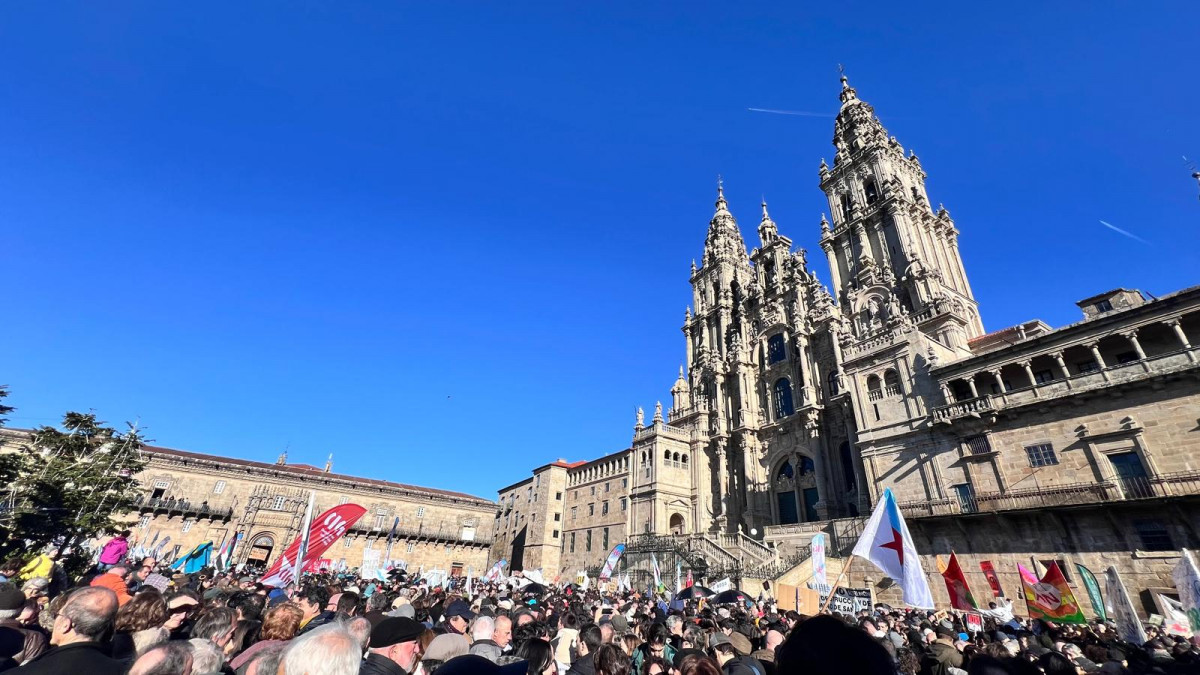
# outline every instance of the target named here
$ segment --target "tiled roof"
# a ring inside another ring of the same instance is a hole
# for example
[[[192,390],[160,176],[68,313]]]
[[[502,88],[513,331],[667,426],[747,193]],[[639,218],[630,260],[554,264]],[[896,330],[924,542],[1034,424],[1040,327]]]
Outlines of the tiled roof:
[[[352,481],[368,486],[388,487],[435,494],[451,498],[470,500],[493,505],[492,501],[464,493],[399,483],[336,473],[327,473],[322,469],[304,464],[275,464],[206,454],[155,446],[144,446],[143,451],[152,454],[159,454],[184,458],[230,464],[315,478],[335,478]]]

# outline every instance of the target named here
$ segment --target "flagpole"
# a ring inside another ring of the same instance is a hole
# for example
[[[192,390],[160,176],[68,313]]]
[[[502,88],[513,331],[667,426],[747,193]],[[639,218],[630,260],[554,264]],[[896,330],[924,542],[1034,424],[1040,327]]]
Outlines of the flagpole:
[[[829,594],[818,612],[824,612],[832,600],[836,591],[839,587],[843,579],[847,574],[855,557],[854,555],[850,555],[831,588]]]
[[[305,516],[302,524],[300,545],[297,551],[293,574],[293,583],[299,584],[303,568],[304,561],[309,543],[308,539],[311,526],[315,496],[315,490],[310,490],[310,497]]]

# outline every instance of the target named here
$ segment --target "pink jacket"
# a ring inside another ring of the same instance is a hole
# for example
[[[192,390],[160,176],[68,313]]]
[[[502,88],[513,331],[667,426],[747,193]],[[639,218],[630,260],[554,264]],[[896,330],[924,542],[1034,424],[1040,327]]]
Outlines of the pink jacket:
[[[101,564],[112,565],[122,561],[128,550],[128,543],[125,538],[118,536],[107,542],[102,551],[99,560]]]

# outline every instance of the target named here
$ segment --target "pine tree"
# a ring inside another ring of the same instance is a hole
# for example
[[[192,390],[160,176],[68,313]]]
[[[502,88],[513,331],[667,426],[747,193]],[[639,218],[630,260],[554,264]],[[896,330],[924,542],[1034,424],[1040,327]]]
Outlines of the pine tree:
[[[0,517],[3,541],[0,545],[0,558],[41,549],[52,544],[66,552],[89,540],[119,531],[122,525],[120,517],[132,509],[139,490],[136,476],[146,464],[139,453],[144,443],[135,429],[121,433],[99,421],[93,413],[68,412],[63,417],[62,430],[45,425],[34,432],[30,443],[5,456],[0,465],[0,480],[6,480],[5,508]]]

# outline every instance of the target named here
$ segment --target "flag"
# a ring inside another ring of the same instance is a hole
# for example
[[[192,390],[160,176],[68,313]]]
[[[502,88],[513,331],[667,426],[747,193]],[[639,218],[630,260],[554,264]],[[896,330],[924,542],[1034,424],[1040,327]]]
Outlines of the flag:
[[[1021,572],[1023,589],[1030,617],[1059,622],[1084,624],[1088,622],[1056,562],[1051,562],[1045,576],[1037,584],[1029,584],[1025,575],[1032,574],[1018,563],[1018,567]]]
[[[1147,637],[1133,604],[1115,567],[1110,566],[1106,572],[1105,595],[1108,601],[1107,608],[1109,616],[1116,622],[1118,633],[1123,640],[1141,646],[1147,641]]]
[[[687,575],[685,583],[685,588],[691,588],[694,584],[692,571],[693,570],[689,569]]]
[[[1036,573],[1018,564],[1018,570],[1023,582],[1032,585],[1039,583],[1039,579]]]
[[[166,536],[161,540],[153,550],[150,557],[159,558],[161,555],[167,544],[170,542],[171,538],[170,536]]]
[[[651,556],[651,562],[654,581],[654,589],[656,590],[660,588],[662,584],[661,583],[660,570],[656,555],[652,551]]]
[[[293,580],[299,580],[304,569],[304,563],[309,551],[310,539],[310,531],[315,498],[315,490],[310,490],[310,497],[306,511],[305,517],[301,527],[301,539],[293,567]]]
[[[682,563],[680,558],[676,557],[675,582],[675,593],[678,593],[682,591]]]
[[[1194,556],[1189,550],[1183,549],[1181,558],[1173,571],[1173,579],[1180,598],[1180,604],[1188,619],[1190,627],[1193,633],[1193,643],[1200,643],[1200,570],[1197,566]]]
[[[1190,627],[1189,618],[1183,610],[1181,603],[1161,594],[1156,594],[1158,604],[1164,614],[1163,631],[1170,635],[1180,636],[1189,639],[1193,637],[1193,632]]]
[[[813,574],[813,582],[816,588],[823,591],[828,592],[828,584],[826,564],[826,550],[825,535],[821,533],[813,536],[811,543],[811,555]]]
[[[502,568],[507,564],[505,560],[500,560],[492,567],[484,577],[484,581],[489,582],[494,582],[499,580],[502,572]]]
[[[866,524],[862,535],[853,550],[853,554],[871,562],[901,587],[905,603],[917,608],[932,609],[934,605],[930,589],[911,535],[900,513],[893,494],[888,487]]]
[[[610,579],[615,567],[625,550],[625,544],[622,543],[615,546],[608,556],[599,575],[598,579],[602,581]]]
[[[211,540],[198,545],[185,556],[179,559],[171,565],[172,569],[179,570],[186,574],[191,574],[199,571],[208,565],[213,547]]]
[[[968,586],[967,581],[954,552],[951,552],[945,571],[941,572],[950,598],[951,606],[955,609],[965,611],[977,610],[977,606]]]
[[[1103,599],[1097,579],[1090,570],[1080,563],[1076,563],[1077,572],[1082,580],[1094,612],[1102,620],[1107,620],[1107,615]]]
[[[1004,597],[1003,591],[993,565],[990,561],[985,560],[980,562],[980,567],[986,578],[992,591],[994,597]]]
[[[581,583],[580,590],[583,591],[587,591],[590,586],[590,579],[585,570],[582,574],[583,578],[582,585]]]
[[[230,543],[228,548],[223,557],[219,562],[222,571],[226,570],[230,568],[236,552],[237,547],[244,536],[244,532],[237,532]]]
[[[295,572],[301,569],[298,565],[299,558],[303,556],[319,557],[323,553],[336,541],[342,537],[348,529],[364,515],[366,511],[364,507],[354,504],[342,504],[329,509],[313,520],[302,536],[297,537],[292,543],[267,571],[259,582],[269,586],[281,587],[293,581],[296,577]],[[307,538],[308,550],[301,554],[302,538]]]

